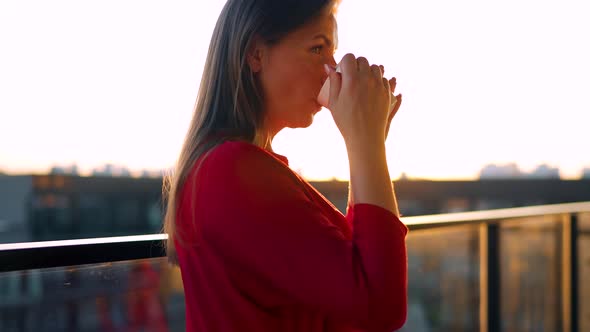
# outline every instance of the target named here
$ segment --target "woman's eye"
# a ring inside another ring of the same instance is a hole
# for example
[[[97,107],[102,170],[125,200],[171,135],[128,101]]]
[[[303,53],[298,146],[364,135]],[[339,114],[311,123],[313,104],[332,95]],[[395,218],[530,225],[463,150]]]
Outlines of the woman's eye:
[[[321,54],[321,52],[323,48],[323,46],[314,46],[311,50],[312,52],[317,54]]]

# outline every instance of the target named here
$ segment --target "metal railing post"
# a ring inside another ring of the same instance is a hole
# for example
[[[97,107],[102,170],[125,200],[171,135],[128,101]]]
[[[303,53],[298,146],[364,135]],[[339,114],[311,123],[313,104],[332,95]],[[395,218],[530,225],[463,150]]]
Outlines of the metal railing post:
[[[500,289],[500,256],[499,225],[495,223],[480,223],[480,332],[499,332],[501,327],[501,319],[500,302],[501,298]]]
[[[566,332],[578,332],[579,328],[578,323],[578,262],[578,229],[577,214],[573,213],[564,216],[563,223],[562,271],[562,311],[563,323],[562,330]]]

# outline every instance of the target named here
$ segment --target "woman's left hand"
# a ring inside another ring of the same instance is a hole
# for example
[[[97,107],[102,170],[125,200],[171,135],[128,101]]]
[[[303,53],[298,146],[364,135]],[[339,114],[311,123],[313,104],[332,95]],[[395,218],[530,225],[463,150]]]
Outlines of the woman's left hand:
[[[396,96],[394,95],[396,86],[396,78],[394,77],[389,80],[389,83],[392,96],[392,98],[396,98],[397,100],[390,111],[386,128],[385,137],[387,140],[388,134],[392,120],[399,109],[402,101],[402,96],[403,95],[399,94]],[[383,74],[384,72],[384,66],[380,65],[381,71]]]

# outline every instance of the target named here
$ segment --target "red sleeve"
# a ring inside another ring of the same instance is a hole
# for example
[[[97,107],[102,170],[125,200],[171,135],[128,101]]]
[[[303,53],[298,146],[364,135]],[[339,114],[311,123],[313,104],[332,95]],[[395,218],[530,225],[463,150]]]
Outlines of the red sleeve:
[[[236,275],[235,282],[251,298],[266,307],[297,305],[312,308],[330,315],[337,319],[368,330],[389,331],[400,328],[406,320],[407,296],[407,260],[405,242],[407,229],[394,214],[382,208],[367,204],[357,204],[352,207],[354,228],[353,239],[349,240],[322,213],[318,206],[308,198],[288,167],[256,147],[243,143],[225,143],[213,151],[204,162],[199,174],[198,208],[202,217],[201,230],[203,238],[221,258],[228,269]]]

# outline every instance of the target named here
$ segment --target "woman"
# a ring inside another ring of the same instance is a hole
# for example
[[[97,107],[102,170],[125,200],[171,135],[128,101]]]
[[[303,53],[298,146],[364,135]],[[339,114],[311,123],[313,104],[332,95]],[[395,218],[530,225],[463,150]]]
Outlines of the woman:
[[[335,0],[228,0],[220,15],[213,34],[192,121],[173,176],[169,182],[165,232],[169,235],[168,256],[180,265],[185,292],[187,331],[391,331],[402,326],[406,318],[407,293],[405,237],[408,229],[401,223],[386,162],[385,143],[390,121],[400,105],[389,107],[396,81],[382,78],[383,67],[369,64],[365,58],[347,54],[340,63],[341,73],[335,71],[334,51],[336,41]],[[346,217],[288,167],[288,159],[271,151],[272,138],[283,128],[308,127],[321,107],[316,98],[328,75],[331,83],[328,106],[346,144],[351,174],[348,211]]]

